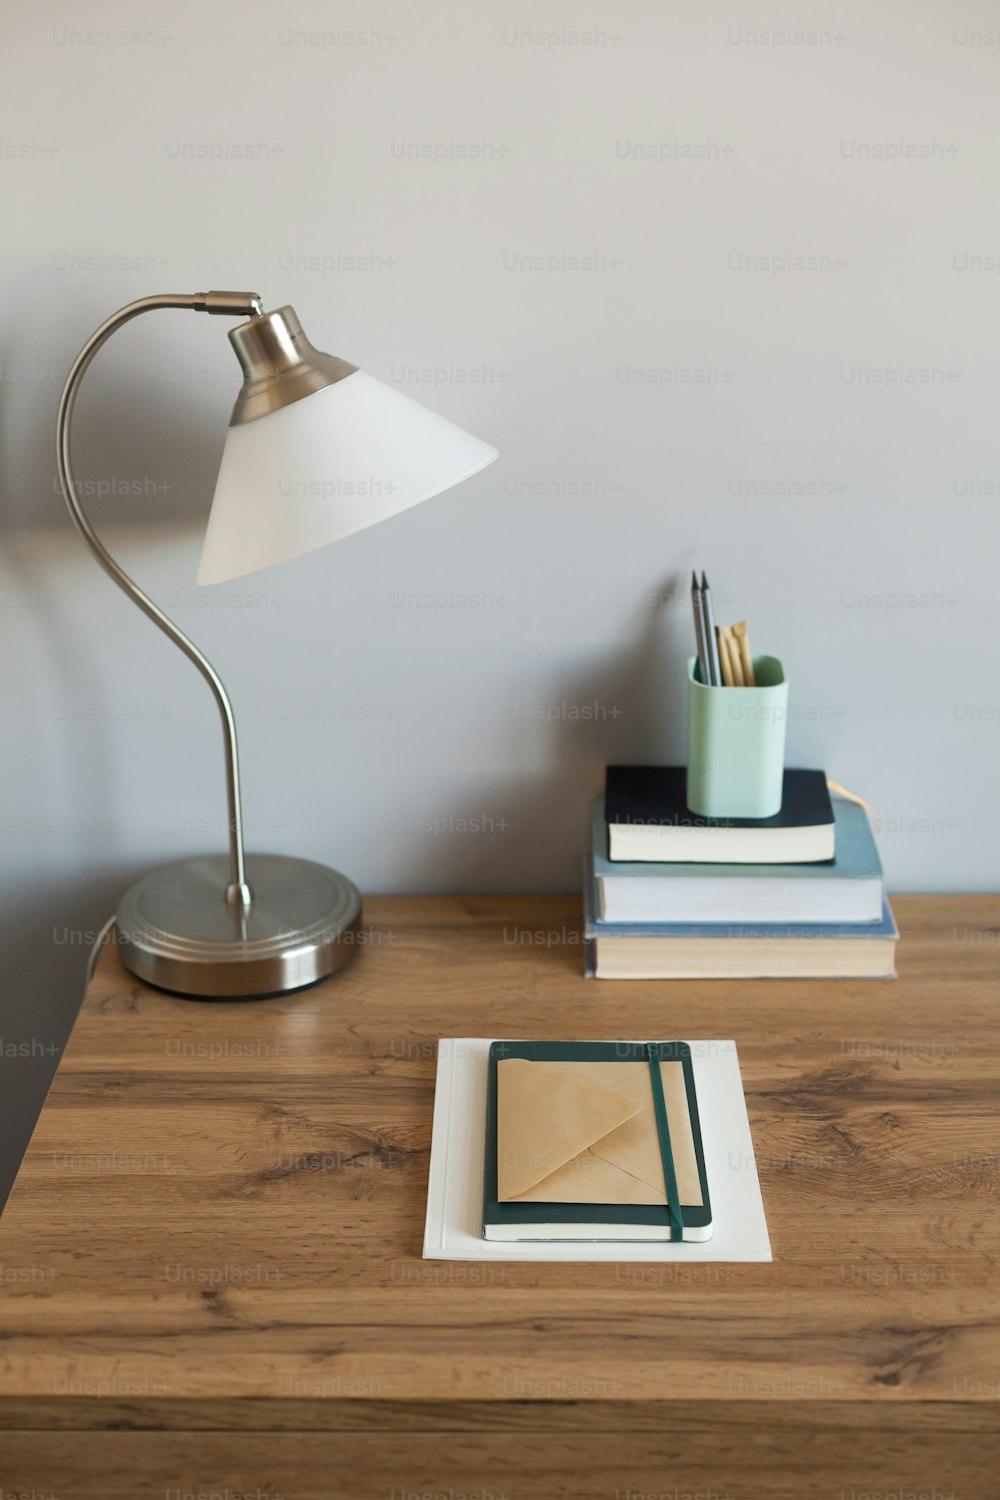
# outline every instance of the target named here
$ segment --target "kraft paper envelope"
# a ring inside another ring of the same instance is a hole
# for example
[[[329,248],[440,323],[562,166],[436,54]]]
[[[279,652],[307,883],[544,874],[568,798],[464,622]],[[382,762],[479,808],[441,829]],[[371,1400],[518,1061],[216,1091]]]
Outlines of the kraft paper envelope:
[[[506,1057],[497,1063],[498,1143],[498,1198],[500,1202],[663,1204],[667,1201],[649,1068],[647,1062],[535,1062]],[[681,1062],[666,1061],[660,1067],[680,1203],[699,1207],[702,1199]]]

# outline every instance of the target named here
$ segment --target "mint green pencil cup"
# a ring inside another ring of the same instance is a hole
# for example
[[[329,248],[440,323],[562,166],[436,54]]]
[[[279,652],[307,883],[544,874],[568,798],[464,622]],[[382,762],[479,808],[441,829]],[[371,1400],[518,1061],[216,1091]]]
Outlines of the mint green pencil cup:
[[[710,687],[702,682],[697,657],[688,662],[688,755],[686,791],[688,809],[702,817],[758,819],[772,817],[781,810],[788,698],[788,686],[781,661],[771,656],[754,657],[755,687]]]

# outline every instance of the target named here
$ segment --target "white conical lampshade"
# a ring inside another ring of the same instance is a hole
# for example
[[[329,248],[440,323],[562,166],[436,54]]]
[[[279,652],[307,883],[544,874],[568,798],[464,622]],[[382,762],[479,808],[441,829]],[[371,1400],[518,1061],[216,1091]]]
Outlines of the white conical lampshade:
[[[367,374],[311,350],[303,338],[299,341],[316,357],[309,391],[299,394],[304,382],[302,361],[265,381],[258,379],[254,391],[264,390],[272,409],[257,417],[242,415],[239,401],[227,437],[197,576],[199,585],[223,582],[327,545],[434,496],[477,472],[498,457],[497,450]],[[333,383],[319,385],[315,369],[322,371],[327,360]],[[253,394],[243,404],[252,412],[262,399]]]

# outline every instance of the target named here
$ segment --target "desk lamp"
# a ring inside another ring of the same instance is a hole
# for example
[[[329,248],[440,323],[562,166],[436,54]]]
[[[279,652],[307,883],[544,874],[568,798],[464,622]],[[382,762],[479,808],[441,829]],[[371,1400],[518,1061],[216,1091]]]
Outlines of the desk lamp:
[[[228,333],[244,376],[231,416],[196,582],[217,584],[314,550],[409,508],[468,478],[498,457],[496,450],[343,360],[321,352],[309,343],[291,306],[267,313],[254,292],[204,292],[144,297],[118,310],[92,335],[73,364],[61,397],[57,423],[57,460],[60,482],[74,525],[102,567],[139,608],[186,654],[206,679],[222,715],[229,814],[229,854],[185,860],[148,874],[124,894],[115,913],[120,949],[125,965],[143,981],[187,997],[224,999],[281,994],[319,981],[353,956],[361,912],[360,893],[347,877],[320,864],[284,855],[244,855],[236,730],[232,707],[220,677],[203,654],[117,564],[98,538],[82,507],[71,464],[71,421],[80,383],[95,354],[115,331],[142,312],[181,309],[246,319]]]

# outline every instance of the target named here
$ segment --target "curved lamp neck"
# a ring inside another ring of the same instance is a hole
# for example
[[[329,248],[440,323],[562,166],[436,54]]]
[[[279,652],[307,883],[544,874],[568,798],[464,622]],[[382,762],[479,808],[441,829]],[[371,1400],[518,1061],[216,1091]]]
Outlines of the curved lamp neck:
[[[71,424],[76,399],[83,377],[96,353],[116,330],[141,313],[162,309],[178,309],[254,319],[263,318],[262,302],[257,294],[245,292],[212,292],[192,294],[163,294],[146,297],[126,305],[104,322],[87,341],[70,370],[60,401],[57,422],[57,465],[61,487],[74,525],[102,568],[148,617],[188,656],[204,677],[212,691],[222,716],[225,748],[230,840],[230,880],[226,893],[227,903],[244,911],[251,905],[252,895],[245,869],[236,727],[229,697],[219,676],[205,656],[120,567],[97,536],[80,503],[79,488],[73,476],[71,458]]]

